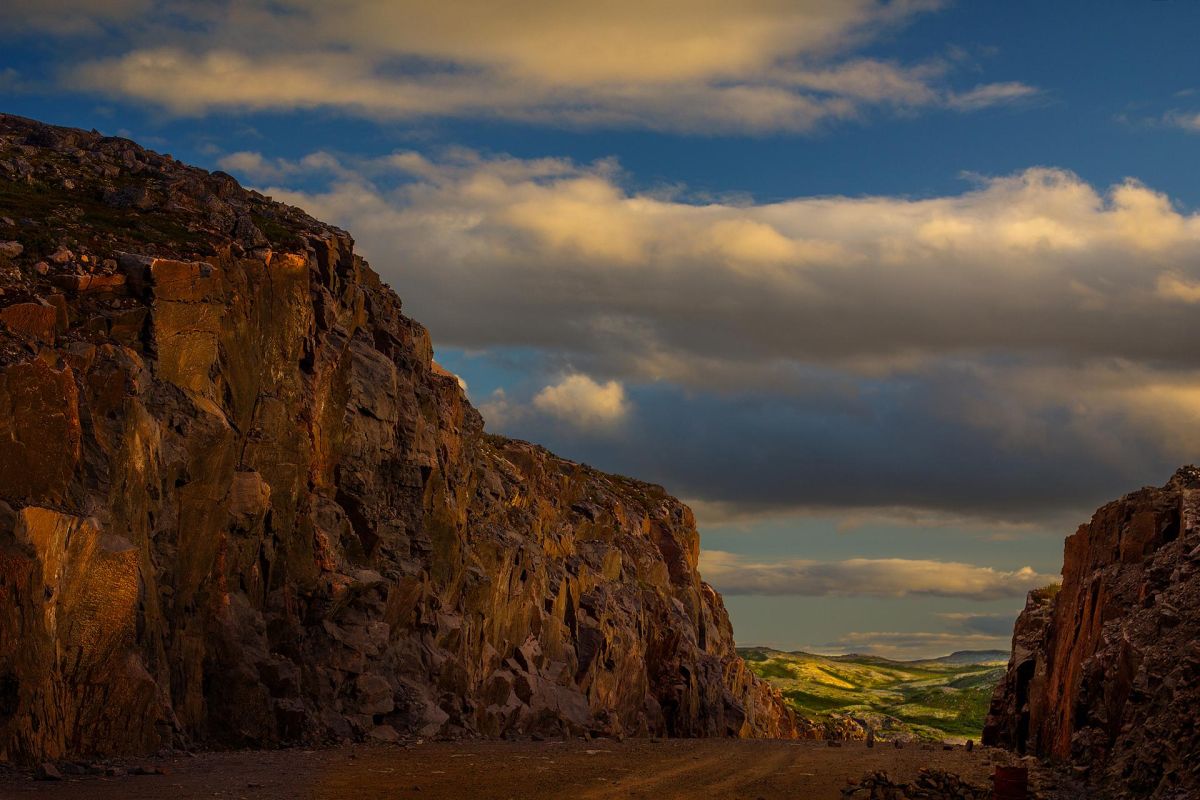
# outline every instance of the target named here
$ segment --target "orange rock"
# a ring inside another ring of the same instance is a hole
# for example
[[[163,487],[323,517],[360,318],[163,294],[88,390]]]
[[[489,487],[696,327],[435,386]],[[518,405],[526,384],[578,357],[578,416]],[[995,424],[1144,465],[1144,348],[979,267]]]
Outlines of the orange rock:
[[[58,312],[54,306],[30,302],[16,304],[0,309],[0,322],[14,333],[36,341],[50,343],[54,341],[57,325]]]
[[[90,292],[113,291],[121,289],[126,284],[126,276],[122,274],[70,274],[52,276],[53,283],[63,289],[78,292]]]
[[[80,455],[81,431],[78,409],[78,394],[71,368],[56,370],[40,358],[0,368],[0,462],[0,500],[23,503],[31,500],[56,501],[63,497]]]

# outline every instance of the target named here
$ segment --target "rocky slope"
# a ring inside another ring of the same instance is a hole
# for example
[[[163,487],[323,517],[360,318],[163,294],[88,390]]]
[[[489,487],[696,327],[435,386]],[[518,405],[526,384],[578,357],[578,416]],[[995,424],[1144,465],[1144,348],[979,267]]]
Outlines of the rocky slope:
[[[792,737],[804,732],[776,693],[752,675],[736,652],[722,599],[697,575],[698,538],[691,512],[659,487],[594,471],[526,443],[488,436],[455,379],[432,363],[430,337],[354,250],[349,235],[241,187],[229,176],[191,168],[122,140],[0,115],[0,760],[148,751],[165,746],[262,746],[415,733],[430,735],[577,734]]]
[[[1015,627],[1012,656],[1006,677],[995,692],[983,741],[1072,763],[1096,785],[1096,796],[1174,798],[1200,797],[1200,729],[1196,709],[1200,708],[1200,469],[1185,466],[1161,489],[1146,488],[1100,508],[1091,521],[1066,540],[1061,590],[1033,592]]]

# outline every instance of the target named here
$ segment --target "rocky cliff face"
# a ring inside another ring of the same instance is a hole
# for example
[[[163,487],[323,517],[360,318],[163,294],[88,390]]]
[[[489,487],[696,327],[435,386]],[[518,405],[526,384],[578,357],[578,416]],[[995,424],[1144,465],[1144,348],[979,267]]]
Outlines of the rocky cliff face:
[[[1200,469],[1186,466],[1161,489],[1144,488],[1102,508],[1066,542],[1062,587],[1058,592],[1034,591],[1017,623],[1008,674],[996,691],[984,735],[984,742],[1070,762],[1092,779],[1098,796],[1171,798],[1200,797],[1200,540]]]
[[[697,575],[698,539],[691,511],[656,486],[601,473],[528,444],[487,435],[455,379],[433,363],[429,336],[355,252],[349,235],[238,186],[230,176],[190,168],[121,140],[0,115],[0,760],[139,752],[171,745],[254,746],[367,737],[590,733],[793,737],[803,732],[777,694],[753,677],[736,655],[722,599]]]

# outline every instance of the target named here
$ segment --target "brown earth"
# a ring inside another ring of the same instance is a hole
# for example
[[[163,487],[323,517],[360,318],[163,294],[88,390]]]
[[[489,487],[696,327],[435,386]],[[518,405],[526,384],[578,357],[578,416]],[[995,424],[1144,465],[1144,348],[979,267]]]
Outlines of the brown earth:
[[[410,797],[425,800],[506,800],[634,798],[665,800],[671,798],[837,800],[849,779],[882,769],[898,780],[911,781],[921,767],[932,766],[961,775],[971,783],[988,786],[994,764],[1015,763],[1005,751],[956,747],[951,751],[880,746],[870,750],[860,742],[833,749],[821,742],[756,740],[640,740],[613,741],[429,743],[408,748],[359,746],[332,749],[200,754],[152,762],[166,768],[168,775],[69,778],[50,784],[15,775],[0,781],[0,797],[57,800],[133,800],[207,798],[258,800],[387,800]],[[1034,765],[1037,781],[1057,780]],[[1043,790],[1040,798],[1081,796]]]

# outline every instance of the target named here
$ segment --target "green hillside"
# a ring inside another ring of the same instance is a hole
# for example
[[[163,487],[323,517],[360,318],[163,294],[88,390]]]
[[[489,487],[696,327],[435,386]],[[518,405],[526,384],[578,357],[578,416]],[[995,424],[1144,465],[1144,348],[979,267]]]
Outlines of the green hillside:
[[[856,729],[872,727],[881,738],[916,738],[926,740],[979,739],[993,689],[1003,675],[1007,654],[997,651],[959,653],[941,659],[901,662],[878,657],[854,655],[830,657],[798,652],[782,652],[766,648],[739,648],[739,652],[754,672],[778,687],[799,714],[825,723],[830,730],[853,734]]]

